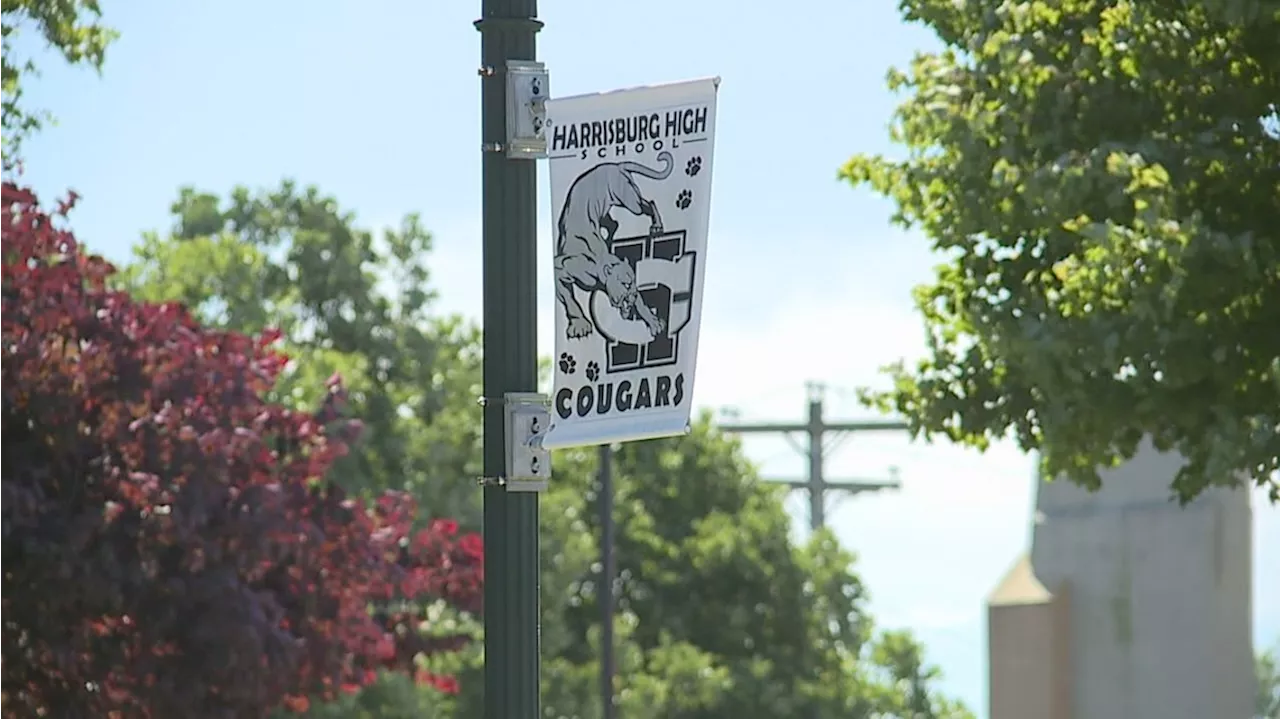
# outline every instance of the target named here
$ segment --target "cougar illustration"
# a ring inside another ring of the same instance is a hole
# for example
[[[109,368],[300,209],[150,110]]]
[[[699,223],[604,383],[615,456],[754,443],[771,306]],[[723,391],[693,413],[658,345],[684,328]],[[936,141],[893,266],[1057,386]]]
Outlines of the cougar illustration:
[[[641,318],[655,335],[663,331],[664,323],[639,296],[634,268],[609,250],[609,244],[618,228],[618,222],[609,215],[613,208],[622,207],[634,215],[649,217],[651,234],[662,233],[663,225],[655,204],[642,195],[633,178],[635,173],[658,181],[669,177],[674,165],[672,155],[664,150],[657,157],[666,167],[660,171],[635,162],[601,163],[581,174],[570,187],[560,213],[554,266],[557,300],[564,308],[567,318],[567,338],[588,337],[594,326],[574,296],[573,288],[577,287],[588,293],[603,289],[614,307],[627,319]]]

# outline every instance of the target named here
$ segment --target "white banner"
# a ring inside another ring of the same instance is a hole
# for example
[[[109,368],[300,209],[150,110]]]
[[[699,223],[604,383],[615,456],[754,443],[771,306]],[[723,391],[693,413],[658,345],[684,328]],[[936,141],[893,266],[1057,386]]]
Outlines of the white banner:
[[[549,100],[547,104],[551,195],[554,226],[555,354],[552,423],[542,444],[550,449],[679,435],[687,431],[690,416],[705,272],[718,78]]]

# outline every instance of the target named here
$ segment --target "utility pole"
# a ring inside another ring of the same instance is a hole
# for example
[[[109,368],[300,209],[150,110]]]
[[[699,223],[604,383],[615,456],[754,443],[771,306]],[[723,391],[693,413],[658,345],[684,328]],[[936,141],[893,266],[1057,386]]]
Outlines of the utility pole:
[[[483,533],[486,555],[486,580],[484,588],[484,719],[539,719],[539,497],[536,491],[508,491],[508,395],[537,392],[537,263],[536,161],[510,155],[508,125],[509,61],[536,61],[536,34],[542,25],[536,18],[536,0],[482,0],[482,18],[474,24],[481,34],[482,122],[483,295],[484,487]]]
[[[807,383],[807,390],[809,395],[807,421],[803,423],[756,423],[720,424],[722,430],[740,433],[782,433],[790,438],[791,433],[800,432],[807,434],[808,477],[804,479],[766,479],[797,489],[807,490],[809,501],[810,528],[815,531],[826,524],[826,493],[841,492],[852,494],[901,488],[898,480],[878,481],[828,480],[825,475],[825,450],[824,441],[828,433],[875,431],[901,431],[909,428],[905,423],[893,421],[827,422],[824,418],[824,387],[816,383]]]
[[[601,608],[601,694],[603,719],[615,719],[616,715],[614,703],[613,681],[615,673],[615,656],[613,618],[615,613],[613,587],[616,574],[615,541],[615,528],[613,510],[613,447],[609,443],[599,446],[599,486],[598,490],[599,518],[601,529],[601,574],[599,586],[599,593]]]

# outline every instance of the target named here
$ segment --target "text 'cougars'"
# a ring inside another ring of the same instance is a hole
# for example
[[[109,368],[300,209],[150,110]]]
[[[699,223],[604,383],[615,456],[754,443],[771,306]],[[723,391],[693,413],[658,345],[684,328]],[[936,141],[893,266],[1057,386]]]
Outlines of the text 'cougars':
[[[652,378],[644,377],[634,383],[625,379],[615,384],[611,382],[581,386],[576,392],[566,387],[560,389],[555,396],[555,410],[562,419],[568,419],[575,414],[579,417],[585,417],[594,411],[597,415],[656,407],[679,406],[685,397],[685,379],[683,374],[678,374],[673,377],[669,375],[658,375]]]

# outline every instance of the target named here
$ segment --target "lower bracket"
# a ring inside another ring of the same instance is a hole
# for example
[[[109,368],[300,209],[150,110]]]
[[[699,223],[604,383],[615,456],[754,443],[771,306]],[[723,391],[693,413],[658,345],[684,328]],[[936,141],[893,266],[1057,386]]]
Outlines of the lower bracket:
[[[537,393],[505,393],[504,400],[506,459],[505,486],[507,492],[540,492],[546,490],[551,474],[551,460],[550,451],[542,447],[542,440],[550,426],[549,396]]]

